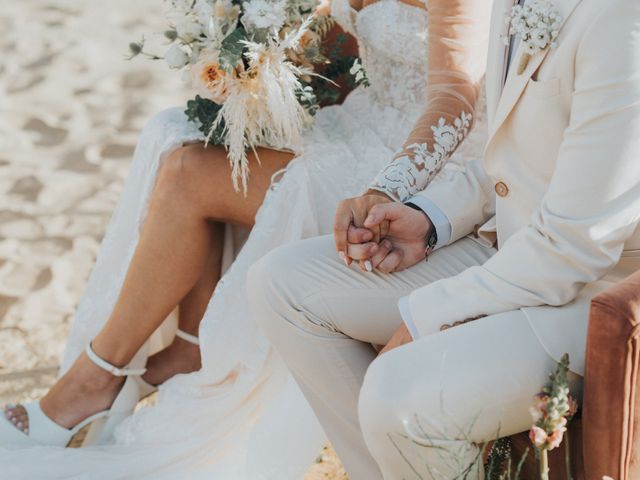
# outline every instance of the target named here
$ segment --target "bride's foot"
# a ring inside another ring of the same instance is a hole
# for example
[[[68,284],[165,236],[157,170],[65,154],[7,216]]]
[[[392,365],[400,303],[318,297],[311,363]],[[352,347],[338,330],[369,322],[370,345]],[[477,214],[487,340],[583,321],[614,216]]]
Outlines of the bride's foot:
[[[200,347],[197,345],[177,336],[176,336],[172,344],[163,350],[149,357],[146,365],[147,371],[141,378],[151,385],[159,385],[175,375],[190,373],[199,370],[201,367]]]
[[[109,408],[119,393],[125,381],[125,377],[116,377],[96,365],[88,358],[87,354],[83,352],[67,373],[59,379],[47,394],[40,401],[40,406],[44,414],[60,426],[70,429],[94,414]],[[4,411],[5,417],[17,428],[25,433],[29,434],[29,419],[24,406],[9,404]]]

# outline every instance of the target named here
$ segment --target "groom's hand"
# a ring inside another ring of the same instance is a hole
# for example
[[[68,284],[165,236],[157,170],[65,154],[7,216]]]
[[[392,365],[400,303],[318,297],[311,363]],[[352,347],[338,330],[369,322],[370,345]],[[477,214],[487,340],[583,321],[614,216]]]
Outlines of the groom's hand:
[[[396,331],[390,340],[382,350],[380,351],[379,356],[393,349],[409,343],[413,340],[409,331],[404,322]]]
[[[394,202],[388,196],[381,192],[371,190],[363,195],[341,201],[338,205],[335,217],[334,230],[334,234],[336,249],[344,258],[347,263],[351,263],[352,258],[349,255],[349,244],[363,244],[367,242],[374,244],[378,244],[385,235],[388,226],[386,222],[381,222],[374,227],[369,229],[362,228],[365,220],[369,214],[370,210],[376,205],[391,203]]]
[[[368,229],[374,229],[387,222],[388,228],[385,237],[381,243],[381,247],[368,258],[358,258],[358,260],[369,260],[374,268],[385,273],[400,271],[416,264],[425,258],[426,244],[426,239],[434,227],[427,215],[420,211],[399,203],[386,203],[373,206],[364,222],[364,227]]]

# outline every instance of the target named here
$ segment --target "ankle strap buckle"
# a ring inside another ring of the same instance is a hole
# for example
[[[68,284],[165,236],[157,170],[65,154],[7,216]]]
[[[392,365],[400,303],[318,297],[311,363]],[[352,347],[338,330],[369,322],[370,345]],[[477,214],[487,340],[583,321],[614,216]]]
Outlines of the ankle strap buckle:
[[[123,368],[119,368],[111,364],[98,356],[93,349],[90,343],[85,350],[87,355],[92,362],[99,367],[115,376],[120,376],[141,375],[146,372],[146,368],[136,369]]]

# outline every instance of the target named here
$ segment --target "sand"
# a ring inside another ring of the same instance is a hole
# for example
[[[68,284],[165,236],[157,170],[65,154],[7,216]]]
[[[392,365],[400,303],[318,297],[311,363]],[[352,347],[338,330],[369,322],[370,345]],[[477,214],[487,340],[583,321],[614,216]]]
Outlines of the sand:
[[[176,73],[170,72],[162,61],[124,60],[128,43],[147,33],[151,44],[161,47],[161,31],[165,28],[162,0],[0,0],[0,402],[40,397],[54,379],[74,313],[129,168],[137,136],[145,122],[154,112],[183,103],[190,96]],[[334,454],[327,449],[307,475],[307,479],[346,479]]]
[[[160,62],[124,60],[128,42],[140,38],[143,32],[163,31],[162,2],[157,0],[63,1],[28,0],[20,1],[0,0],[0,214],[0,402],[12,396],[21,371],[43,379],[55,372],[77,304],[129,167],[137,135],[145,121],[154,112],[182,102],[187,94],[179,79]]]

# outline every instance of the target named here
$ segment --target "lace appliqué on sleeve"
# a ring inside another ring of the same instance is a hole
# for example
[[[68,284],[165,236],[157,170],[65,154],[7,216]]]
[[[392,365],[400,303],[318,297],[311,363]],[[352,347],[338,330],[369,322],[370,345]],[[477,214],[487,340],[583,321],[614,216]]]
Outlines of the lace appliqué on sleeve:
[[[452,124],[447,123],[444,118],[440,118],[437,125],[431,127],[434,142],[432,151],[426,143],[418,143],[410,144],[407,148],[412,154],[398,157],[381,171],[370,185],[370,189],[381,191],[385,193],[398,201],[403,202],[425,188],[444,165],[468,133],[471,125],[472,115],[462,111],[461,116],[454,120]]]

